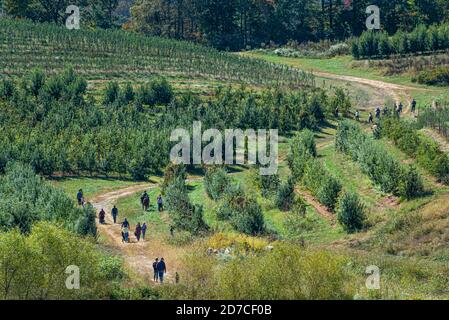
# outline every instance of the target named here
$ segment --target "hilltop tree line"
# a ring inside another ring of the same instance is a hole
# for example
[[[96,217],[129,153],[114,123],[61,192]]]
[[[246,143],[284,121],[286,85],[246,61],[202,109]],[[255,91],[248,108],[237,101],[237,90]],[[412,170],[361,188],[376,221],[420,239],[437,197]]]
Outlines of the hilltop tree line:
[[[368,16],[365,11],[369,5],[376,5],[380,8],[382,28],[389,34],[394,34],[399,30],[410,31],[420,23],[428,25],[449,20],[449,3],[444,0],[366,0],[350,1],[351,6],[347,7],[344,0],[279,0],[273,1],[265,0],[137,0],[131,11],[133,16],[129,26],[134,30],[148,34],[173,38],[199,41],[221,49],[236,50],[249,47],[256,47],[273,42],[281,45],[292,39],[299,42],[326,39],[343,39],[353,36],[358,36],[366,29],[365,22]]]
[[[391,35],[400,30],[410,31],[419,24],[429,25],[449,21],[449,3],[445,0],[359,0],[355,1],[333,0],[204,0],[63,0],[56,1],[43,0],[2,0],[5,13],[10,16],[30,19],[34,21],[63,23],[67,17],[65,10],[68,5],[80,6],[83,24],[103,28],[109,28],[118,26],[147,34],[171,38],[192,40],[210,45],[222,49],[236,50],[249,47],[256,47],[273,42],[277,44],[283,44],[291,40],[299,42],[327,39],[336,40],[360,35],[366,30],[365,21],[368,16],[365,11],[369,5],[376,5],[380,8],[382,29]]]
[[[394,54],[400,55],[422,53],[449,49],[449,23],[438,25],[433,25],[429,27],[421,24],[415,28],[412,32],[408,33],[400,31],[390,37],[387,32],[378,32],[366,31],[357,39],[352,42],[352,53],[355,59],[363,58],[382,57],[387,57]]]
[[[3,5],[3,10],[7,15],[19,18],[25,18],[40,22],[64,23],[69,15],[66,12],[66,8],[70,5],[78,6],[80,9],[81,22],[86,25],[104,28],[109,28],[118,27],[118,23],[122,20],[127,10],[123,8],[123,1],[115,0],[60,0],[56,1],[50,0],[1,0],[0,5]],[[125,4],[131,5],[128,0]]]

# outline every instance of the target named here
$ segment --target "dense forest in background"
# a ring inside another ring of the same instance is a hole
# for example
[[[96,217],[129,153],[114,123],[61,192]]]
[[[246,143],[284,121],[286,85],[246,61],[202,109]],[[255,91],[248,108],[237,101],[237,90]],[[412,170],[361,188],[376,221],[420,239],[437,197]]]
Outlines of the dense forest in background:
[[[376,5],[380,8],[381,28],[391,35],[399,31],[412,31],[418,24],[431,25],[449,21],[449,1],[443,0],[265,0],[82,0],[62,0],[58,1],[40,0],[2,0],[4,13],[10,16],[31,19],[35,21],[63,22],[67,16],[64,9],[71,4],[78,5],[81,9],[82,23],[88,26],[106,28],[120,27],[152,35],[196,41],[226,50],[237,50],[264,46],[270,44],[284,44],[290,41],[302,42],[326,39],[341,40],[353,36],[359,36],[366,28],[365,22],[368,16],[365,9],[370,5]]]
[[[366,28],[365,22],[368,16],[365,11],[369,5],[377,5],[380,9],[382,29],[392,35],[399,30],[409,31],[419,24],[428,24],[440,23],[449,19],[449,2],[444,0],[355,0],[351,1],[335,0],[177,0],[137,0],[131,10],[132,14],[131,27],[135,30],[149,34],[184,39],[191,39],[201,41],[218,48],[234,50],[258,47],[271,42],[283,44],[291,40],[299,42],[320,40],[324,39],[339,40],[354,36],[359,36]]]
[[[68,16],[65,9],[70,5],[79,6],[82,25],[90,27],[109,28],[116,28],[127,22],[130,17],[130,7],[136,0],[61,0],[57,1],[51,0],[0,0],[0,7],[2,7],[3,14],[18,18],[24,18],[32,20],[36,22],[45,22],[64,23]]]

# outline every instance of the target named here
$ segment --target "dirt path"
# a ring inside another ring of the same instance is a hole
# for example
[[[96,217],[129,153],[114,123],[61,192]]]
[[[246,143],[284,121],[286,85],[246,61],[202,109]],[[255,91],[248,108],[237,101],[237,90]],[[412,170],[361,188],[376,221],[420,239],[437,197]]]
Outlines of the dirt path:
[[[389,96],[397,103],[405,99],[408,104],[411,100],[410,91],[416,89],[411,87],[389,83],[377,80],[373,80],[369,79],[351,76],[338,75],[329,73],[322,72],[318,72],[312,71],[313,74],[319,77],[336,80],[341,80],[343,81],[366,85],[376,89],[383,93],[384,97]],[[404,111],[409,111],[406,107]]]
[[[333,228],[336,226],[336,218],[334,214],[328,210],[325,206],[321,204],[311,195],[307,192],[299,188],[296,188],[295,191],[304,198],[304,200],[314,208],[317,212],[319,214],[324,218],[329,221]]]
[[[145,242],[137,242],[132,232],[130,232],[130,244],[122,243],[121,236],[121,229],[120,224],[114,224],[111,214],[110,214],[113,204],[120,198],[129,196],[141,191],[151,189],[158,186],[154,184],[148,184],[144,185],[138,185],[119,190],[112,191],[98,196],[93,199],[92,203],[98,214],[101,209],[104,209],[106,213],[106,224],[99,224],[98,219],[97,220],[97,225],[100,235],[104,237],[107,243],[107,245],[119,252],[123,258],[127,267],[146,279],[147,280],[151,280],[153,257],[148,256],[151,251],[147,249],[149,245]]]
[[[130,229],[130,243],[122,243],[121,228],[120,223],[124,217],[123,213],[119,212],[117,224],[114,223],[110,212],[115,202],[121,198],[131,196],[141,191],[157,188],[159,184],[145,184],[137,185],[99,195],[92,199],[92,204],[98,213],[103,208],[106,213],[106,224],[100,224],[97,218],[97,225],[100,235],[105,238],[106,245],[115,251],[119,252],[125,263],[127,269],[134,273],[147,284],[156,284],[152,281],[153,275],[152,263],[156,257],[163,257],[167,265],[167,272],[165,282],[173,282],[175,272],[181,268],[180,258],[184,249],[167,244],[164,236],[152,233],[151,223],[149,224],[145,241],[138,242],[134,234],[134,225]],[[160,217],[164,220],[168,220],[167,212],[163,212]],[[185,182],[194,182],[201,179],[189,179]],[[136,206],[140,198],[136,195]]]

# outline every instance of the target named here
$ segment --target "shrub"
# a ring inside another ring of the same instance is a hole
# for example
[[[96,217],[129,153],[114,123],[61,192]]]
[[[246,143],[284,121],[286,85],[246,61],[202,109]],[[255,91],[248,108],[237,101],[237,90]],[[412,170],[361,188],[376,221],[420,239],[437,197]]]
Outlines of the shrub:
[[[225,169],[216,167],[211,167],[207,169],[204,179],[204,184],[207,195],[212,199],[216,201],[222,198],[227,191],[231,183],[230,179],[227,175]]]
[[[119,84],[115,81],[111,82],[109,82],[106,87],[104,93],[103,104],[106,105],[111,105],[115,103],[118,99],[120,95],[120,89]]]
[[[125,105],[133,101],[135,96],[134,90],[131,84],[129,83],[128,82],[125,86],[125,87],[121,93],[121,99],[122,101]]]
[[[294,180],[290,177],[288,180],[279,187],[276,197],[276,205],[279,209],[284,211],[288,211],[291,209],[294,202],[295,196],[295,192],[294,188],[295,188]]]
[[[108,280],[105,274],[100,273],[100,253],[93,242],[76,235],[57,225],[46,222],[38,222],[33,227],[29,235],[25,235],[16,230],[0,233],[0,266],[9,272],[3,272],[0,276],[0,284],[4,290],[2,290],[2,298],[22,300],[30,299],[34,300],[55,299],[105,299],[108,294]],[[68,275],[64,272],[68,266],[78,266],[80,273],[80,288],[76,290],[67,290],[66,283]]]
[[[421,84],[431,85],[438,86],[449,86],[449,67],[439,67],[432,70],[425,70],[420,72],[413,80]]]
[[[339,200],[337,212],[337,218],[339,222],[347,232],[351,233],[359,231],[364,227],[365,215],[364,211],[365,209],[364,205],[360,202],[359,197],[354,193],[349,193],[345,192]]]
[[[340,192],[342,188],[341,184],[333,177],[329,175],[322,177],[321,184],[316,195],[318,201],[328,207],[332,212],[335,208],[335,205],[337,201]]]
[[[196,206],[191,203],[187,193],[184,180],[180,177],[179,177],[166,187],[165,193],[167,208],[174,225],[178,229],[188,231],[194,235],[197,235],[202,232],[208,230],[208,226],[203,219],[203,210],[202,206]]]
[[[63,78],[58,75],[54,75],[54,76],[49,77],[42,89],[43,91],[44,96],[49,97],[47,98],[57,100],[59,99],[63,96],[65,85],[62,79]]]
[[[306,203],[301,197],[297,196],[294,203],[292,210],[286,214],[286,217],[284,221],[284,227],[289,237],[295,239],[301,238],[305,232],[316,230],[319,224],[319,221],[317,221],[317,218],[311,215],[306,215]]]
[[[8,99],[12,97],[14,94],[16,90],[15,85],[13,81],[9,79],[2,79],[0,82],[0,98],[4,99]]]
[[[262,210],[256,200],[245,195],[241,189],[238,187],[228,192],[221,202],[217,210],[217,218],[221,220],[229,220],[230,223],[235,230],[250,235],[260,234],[264,229],[264,220]]]
[[[290,152],[287,159],[290,168],[292,172],[295,179],[301,178],[304,173],[305,166],[310,157],[316,157],[317,154],[315,141],[314,136],[312,132],[308,130],[304,130],[297,134],[290,144]]]
[[[329,173],[326,169],[320,162],[316,160],[316,148],[313,135],[310,131],[303,131],[293,139],[290,145],[290,153],[288,157],[289,166],[293,173],[293,177],[306,187],[317,199],[321,203],[328,207],[330,210],[334,210],[338,195],[342,188],[340,183],[333,177]]]
[[[422,178],[413,166],[410,166],[406,172],[404,172],[399,187],[399,193],[408,200],[418,196],[422,193],[424,188]]]
[[[126,275],[123,269],[123,261],[120,257],[110,256],[104,256],[100,259],[98,267],[98,271],[102,276],[104,278],[109,281],[118,281],[124,279]]]
[[[35,70],[31,73],[30,80],[30,91],[33,96],[36,97],[39,95],[40,91],[44,85],[45,83],[45,74],[40,70]]]
[[[254,180],[255,185],[260,189],[261,193],[261,194],[264,198],[268,198],[274,195],[276,195],[280,184],[279,174],[267,175],[261,175],[260,176],[259,171],[253,173],[255,177]]]
[[[164,175],[164,179],[161,185],[161,190],[164,195],[165,191],[168,186],[179,178],[180,179],[185,180],[186,178],[186,170],[184,165],[179,165],[171,163],[165,168]]]
[[[83,210],[83,214],[79,219],[76,224],[76,230],[78,234],[87,236],[88,235],[94,236],[98,235],[97,234],[96,220],[95,222],[96,215],[95,210],[91,204],[87,204]]]
[[[335,90],[335,94],[330,103],[330,112],[334,112],[337,108],[343,115],[344,116],[348,116],[350,113],[351,107],[351,103],[349,97],[344,91],[342,88],[338,88]]]
[[[166,105],[170,103],[173,98],[174,95],[173,90],[171,86],[165,78],[160,78],[162,79],[157,79],[153,81],[150,83],[150,87],[152,94],[153,103],[151,104],[157,104]]]
[[[334,253],[323,251],[306,251],[294,245],[288,244],[279,244],[270,252],[264,255],[243,259],[235,259],[231,261],[223,268],[219,270],[216,288],[216,295],[222,299],[252,299],[257,300],[288,299],[351,299],[354,293],[349,291],[345,283],[350,278],[349,273],[344,266],[346,261]]]

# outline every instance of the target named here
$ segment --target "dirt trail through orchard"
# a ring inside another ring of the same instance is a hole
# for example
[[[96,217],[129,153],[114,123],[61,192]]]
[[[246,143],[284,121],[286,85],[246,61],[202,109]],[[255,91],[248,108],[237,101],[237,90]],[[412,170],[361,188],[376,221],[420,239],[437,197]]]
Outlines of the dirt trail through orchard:
[[[348,82],[352,82],[372,87],[376,89],[386,97],[391,97],[395,102],[399,102],[405,100],[409,103],[411,99],[410,91],[415,89],[415,88],[407,86],[390,83],[377,80],[373,80],[369,79],[351,76],[338,75],[329,73],[321,72],[313,72],[313,74],[319,77],[331,79],[336,80],[340,80]],[[404,111],[408,111],[407,107]]]
[[[92,204],[98,213],[103,208],[106,213],[106,224],[100,224],[97,218],[97,225],[100,235],[105,238],[108,247],[113,250],[119,252],[129,270],[140,277],[146,284],[154,284],[152,264],[156,257],[163,257],[167,265],[167,273],[164,282],[173,282],[175,272],[181,268],[180,259],[184,251],[180,248],[169,245],[164,241],[165,235],[154,234],[149,223],[145,241],[138,242],[134,234],[134,230],[135,226],[131,225],[130,232],[130,243],[122,243],[121,228],[120,222],[124,219],[126,214],[119,211],[119,215],[117,224],[113,223],[111,212],[112,207],[118,199],[134,195],[145,190],[150,190],[158,187],[158,184],[152,184],[148,183],[133,186],[99,195],[92,199]],[[167,212],[161,213],[161,219],[168,221]],[[201,179],[189,179],[185,182],[193,182]],[[139,205],[139,197],[136,195],[136,205]]]

